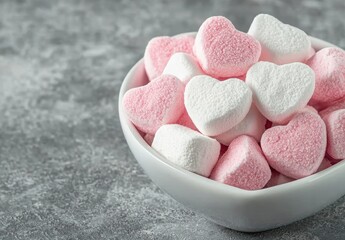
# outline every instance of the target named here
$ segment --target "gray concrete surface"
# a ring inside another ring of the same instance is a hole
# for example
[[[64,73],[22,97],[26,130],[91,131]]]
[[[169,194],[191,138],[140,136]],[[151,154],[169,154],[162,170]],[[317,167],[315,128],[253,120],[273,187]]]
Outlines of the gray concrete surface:
[[[291,225],[274,230],[255,234],[244,234],[220,227],[185,208],[161,191],[151,182],[138,165],[129,150],[122,134],[117,113],[117,95],[123,78],[134,63],[142,56],[147,41],[154,36],[169,35],[196,30],[205,18],[214,15],[223,15],[231,19],[240,30],[246,31],[255,15],[262,12],[272,14],[283,21],[304,29],[307,33],[345,47],[345,2],[341,0],[327,1],[300,0],[288,1],[262,0],[240,1],[199,1],[195,0],[167,1],[55,0],[1,0],[0,5],[0,239],[201,239],[345,239],[345,198],[341,199],[314,216]]]

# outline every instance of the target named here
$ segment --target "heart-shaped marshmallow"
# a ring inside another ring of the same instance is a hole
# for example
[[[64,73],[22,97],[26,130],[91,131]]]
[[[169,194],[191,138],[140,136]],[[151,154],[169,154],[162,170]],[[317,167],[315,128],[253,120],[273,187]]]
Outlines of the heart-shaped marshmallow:
[[[236,30],[232,23],[226,18],[221,16],[209,17],[201,26],[195,38],[194,52],[204,72],[213,77],[218,78],[226,78],[240,76],[246,73],[250,66],[257,62],[260,56],[261,50],[260,43],[254,38],[245,33]]]
[[[265,130],[266,119],[258,110],[255,106],[253,103],[248,113],[244,119],[238,124],[226,132],[222,134],[215,136],[215,137],[221,144],[228,145],[236,138],[241,135],[246,135],[250,136],[254,138],[259,142],[262,135]]]
[[[279,66],[269,62],[259,62],[250,68],[246,76],[246,82],[253,92],[253,96],[254,102],[262,114],[270,121],[278,123],[286,123],[292,116],[295,113],[306,106],[313,93],[315,85],[315,75],[312,69],[302,63],[293,63]]]
[[[261,146],[263,151],[270,166],[279,172],[289,177],[297,179],[308,176],[316,172],[324,158],[327,144],[326,129],[324,122],[317,114],[307,111],[302,111],[294,116],[292,120],[285,126],[275,126],[265,131],[261,139]]]
[[[185,84],[187,84],[190,79],[195,76],[204,74],[201,69],[197,61],[194,57],[190,55],[185,53],[179,52],[180,53],[175,53],[170,59],[167,64],[163,72],[163,74],[170,74],[175,76],[179,79]]]
[[[265,14],[258,14],[254,19],[249,29],[248,34],[256,38],[261,44],[262,49],[261,54],[260,61],[269,61],[278,64],[284,64],[294,62],[303,62],[307,60],[310,56],[312,52],[311,42],[309,38],[306,33],[299,29],[290,25],[282,23],[277,19],[272,16]]]
[[[200,132],[206,135],[211,136],[218,135],[227,131],[244,119],[250,108],[252,100],[252,94],[248,86],[242,81],[238,79],[231,79],[223,81],[219,81],[206,75],[200,75],[192,78],[186,86],[184,97],[186,109],[193,122]]]
[[[315,54],[312,58],[307,61],[307,64],[314,70],[315,74],[315,90],[311,99],[314,104],[320,104],[324,106],[345,96],[345,51],[341,49],[333,47],[322,49]]]
[[[170,37],[164,36],[160,37],[156,37],[150,40],[145,50],[144,58],[145,68],[149,79],[152,80],[161,75],[163,71],[171,56],[175,53],[180,52],[184,52],[192,55],[194,42],[194,37],[187,35],[180,35],[182,36]]]
[[[203,135],[198,132],[177,124],[171,124],[169,125],[165,125],[159,128],[153,140],[152,147],[153,148],[168,160],[185,169],[203,176],[208,177],[210,174],[219,157],[221,145],[215,140]]]
[[[327,148],[327,152],[332,158],[337,159],[341,159],[339,160],[345,159],[345,107],[344,109],[340,109],[330,113],[323,117],[323,119],[326,125],[327,131],[327,137],[328,143]]]
[[[125,93],[123,100],[123,106],[128,117],[139,130],[154,135],[158,128],[164,124],[175,123],[183,113],[185,109],[183,103],[184,84],[177,78],[171,75],[162,75],[154,81],[150,82],[146,85],[136,88],[131,89]]]
[[[210,176],[211,179],[236,187],[248,190],[255,190],[263,188],[269,180],[271,176],[271,170],[256,140],[246,135],[242,135],[231,142],[228,149],[220,159],[214,168]]]

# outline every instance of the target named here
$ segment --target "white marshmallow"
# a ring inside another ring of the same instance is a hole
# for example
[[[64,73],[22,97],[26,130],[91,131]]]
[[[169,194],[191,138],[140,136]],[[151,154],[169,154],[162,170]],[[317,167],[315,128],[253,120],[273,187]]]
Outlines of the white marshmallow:
[[[223,81],[219,81],[206,75],[200,75],[192,78],[186,86],[184,94],[184,101],[187,112],[195,125],[201,133],[209,136],[213,136],[221,134],[227,131],[242,121],[249,111],[252,101],[252,93],[248,86],[242,81],[235,78]]]
[[[179,79],[185,84],[187,84],[190,79],[195,76],[204,74],[199,65],[196,59],[192,56],[188,54],[180,52],[173,54],[172,56],[168,62],[163,72],[163,74],[168,74],[173,75]]]
[[[247,73],[246,78],[246,82],[253,92],[253,99],[260,112],[269,120],[275,123],[279,123],[284,124],[298,111],[305,107],[312,96],[315,86],[315,75],[312,69],[305,64],[301,63],[293,63],[279,66],[269,62],[259,62],[252,66]]]
[[[238,124],[225,133],[215,136],[215,140],[216,138],[221,144],[226,145],[228,146],[234,139],[241,135],[246,135],[250,136],[254,138],[259,142],[263,133],[265,130],[266,119],[258,110],[254,104],[253,103],[248,113],[244,119]]]
[[[262,49],[260,59],[262,61],[269,61],[278,64],[284,64],[294,62],[303,62],[309,58],[312,51],[311,48],[311,42],[307,34],[303,31],[297,28],[287,24],[284,24],[274,17],[266,14],[258,14],[254,19],[249,29],[248,34],[252,36],[258,40],[261,44]]]
[[[209,176],[218,159],[221,146],[216,140],[203,135],[198,132],[177,124],[172,124],[168,125],[164,125],[157,130],[151,147],[153,148],[168,160],[181,167],[187,170],[198,174],[207,177]]]

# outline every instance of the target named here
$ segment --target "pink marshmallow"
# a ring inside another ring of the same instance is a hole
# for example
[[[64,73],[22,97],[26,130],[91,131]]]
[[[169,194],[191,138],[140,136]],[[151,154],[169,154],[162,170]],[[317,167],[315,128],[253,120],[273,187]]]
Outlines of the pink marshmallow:
[[[263,188],[269,180],[271,176],[271,170],[256,140],[251,137],[243,135],[231,142],[230,146],[223,156],[218,161],[211,174],[210,178],[219,182],[247,190],[255,190]]]
[[[327,137],[328,143],[327,148],[327,152],[332,158],[341,160],[345,158],[345,109],[341,109],[330,113],[323,117],[323,119],[326,125],[327,131]]]
[[[145,69],[149,79],[152,80],[161,75],[169,60],[174,53],[181,52],[192,54],[193,50],[192,50],[194,42],[194,38],[191,36],[182,36],[170,37],[165,36],[161,37],[156,37],[150,40],[146,48],[144,56]]]
[[[325,155],[327,141],[326,136],[326,128],[324,123],[318,115],[309,111],[302,111],[294,116],[292,120],[285,126],[275,126],[265,131],[261,139],[261,146],[264,153],[270,166],[279,172],[289,177],[297,179],[308,176],[316,172],[322,161]]]
[[[205,73],[215,78],[229,78],[244,75],[251,66],[258,61],[261,51],[261,44],[254,38],[245,33],[236,30],[232,23],[227,18],[220,16],[215,16],[207,19],[200,27],[195,40],[194,53],[198,60],[200,65]]]
[[[320,50],[311,58],[306,63],[314,70],[315,74],[315,89],[313,95],[311,99],[311,103],[316,104],[326,104],[341,98],[345,96],[345,51],[338,48],[332,47],[328,47]]]
[[[185,108],[183,102],[184,84],[177,78],[171,75],[162,75],[154,81],[148,83],[147,85],[131,89],[125,93],[123,100],[124,109],[128,117],[139,130],[154,135],[158,128],[165,124],[176,123],[182,114]]]

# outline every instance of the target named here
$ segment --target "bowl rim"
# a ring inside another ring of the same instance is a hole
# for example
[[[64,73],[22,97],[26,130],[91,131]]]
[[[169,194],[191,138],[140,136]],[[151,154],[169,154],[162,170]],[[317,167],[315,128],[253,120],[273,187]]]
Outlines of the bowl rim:
[[[127,118],[123,108],[122,100],[123,100],[124,93],[130,89],[129,85],[131,84],[134,75],[138,69],[144,65],[143,57],[129,70],[121,85],[118,97],[118,105],[119,117],[122,123],[121,128],[126,127],[129,131],[134,139],[137,141],[144,151],[157,161],[163,164],[172,171],[185,175],[185,177],[191,178],[195,181],[201,181],[199,183],[223,192],[233,194],[239,194],[245,197],[258,197],[270,194],[279,194],[283,192],[297,190],[313,183],[316,183],[338,171],[342,169],[345,171],[345,159],[338,163],[326,169],[306,177],[283,184],[256,190],[248,190],[242,189],[229,185],[221,183],[186,170],[179,166],[171,162],[163,157],[149,145],[146,142],[131,121]],[[339,48],[339,47],[326,41],[313,37],[309,36],[313,48],[317,51],[326,46]],[[186,32],[174,36],[189,35],[195,35],[197,32]]]

